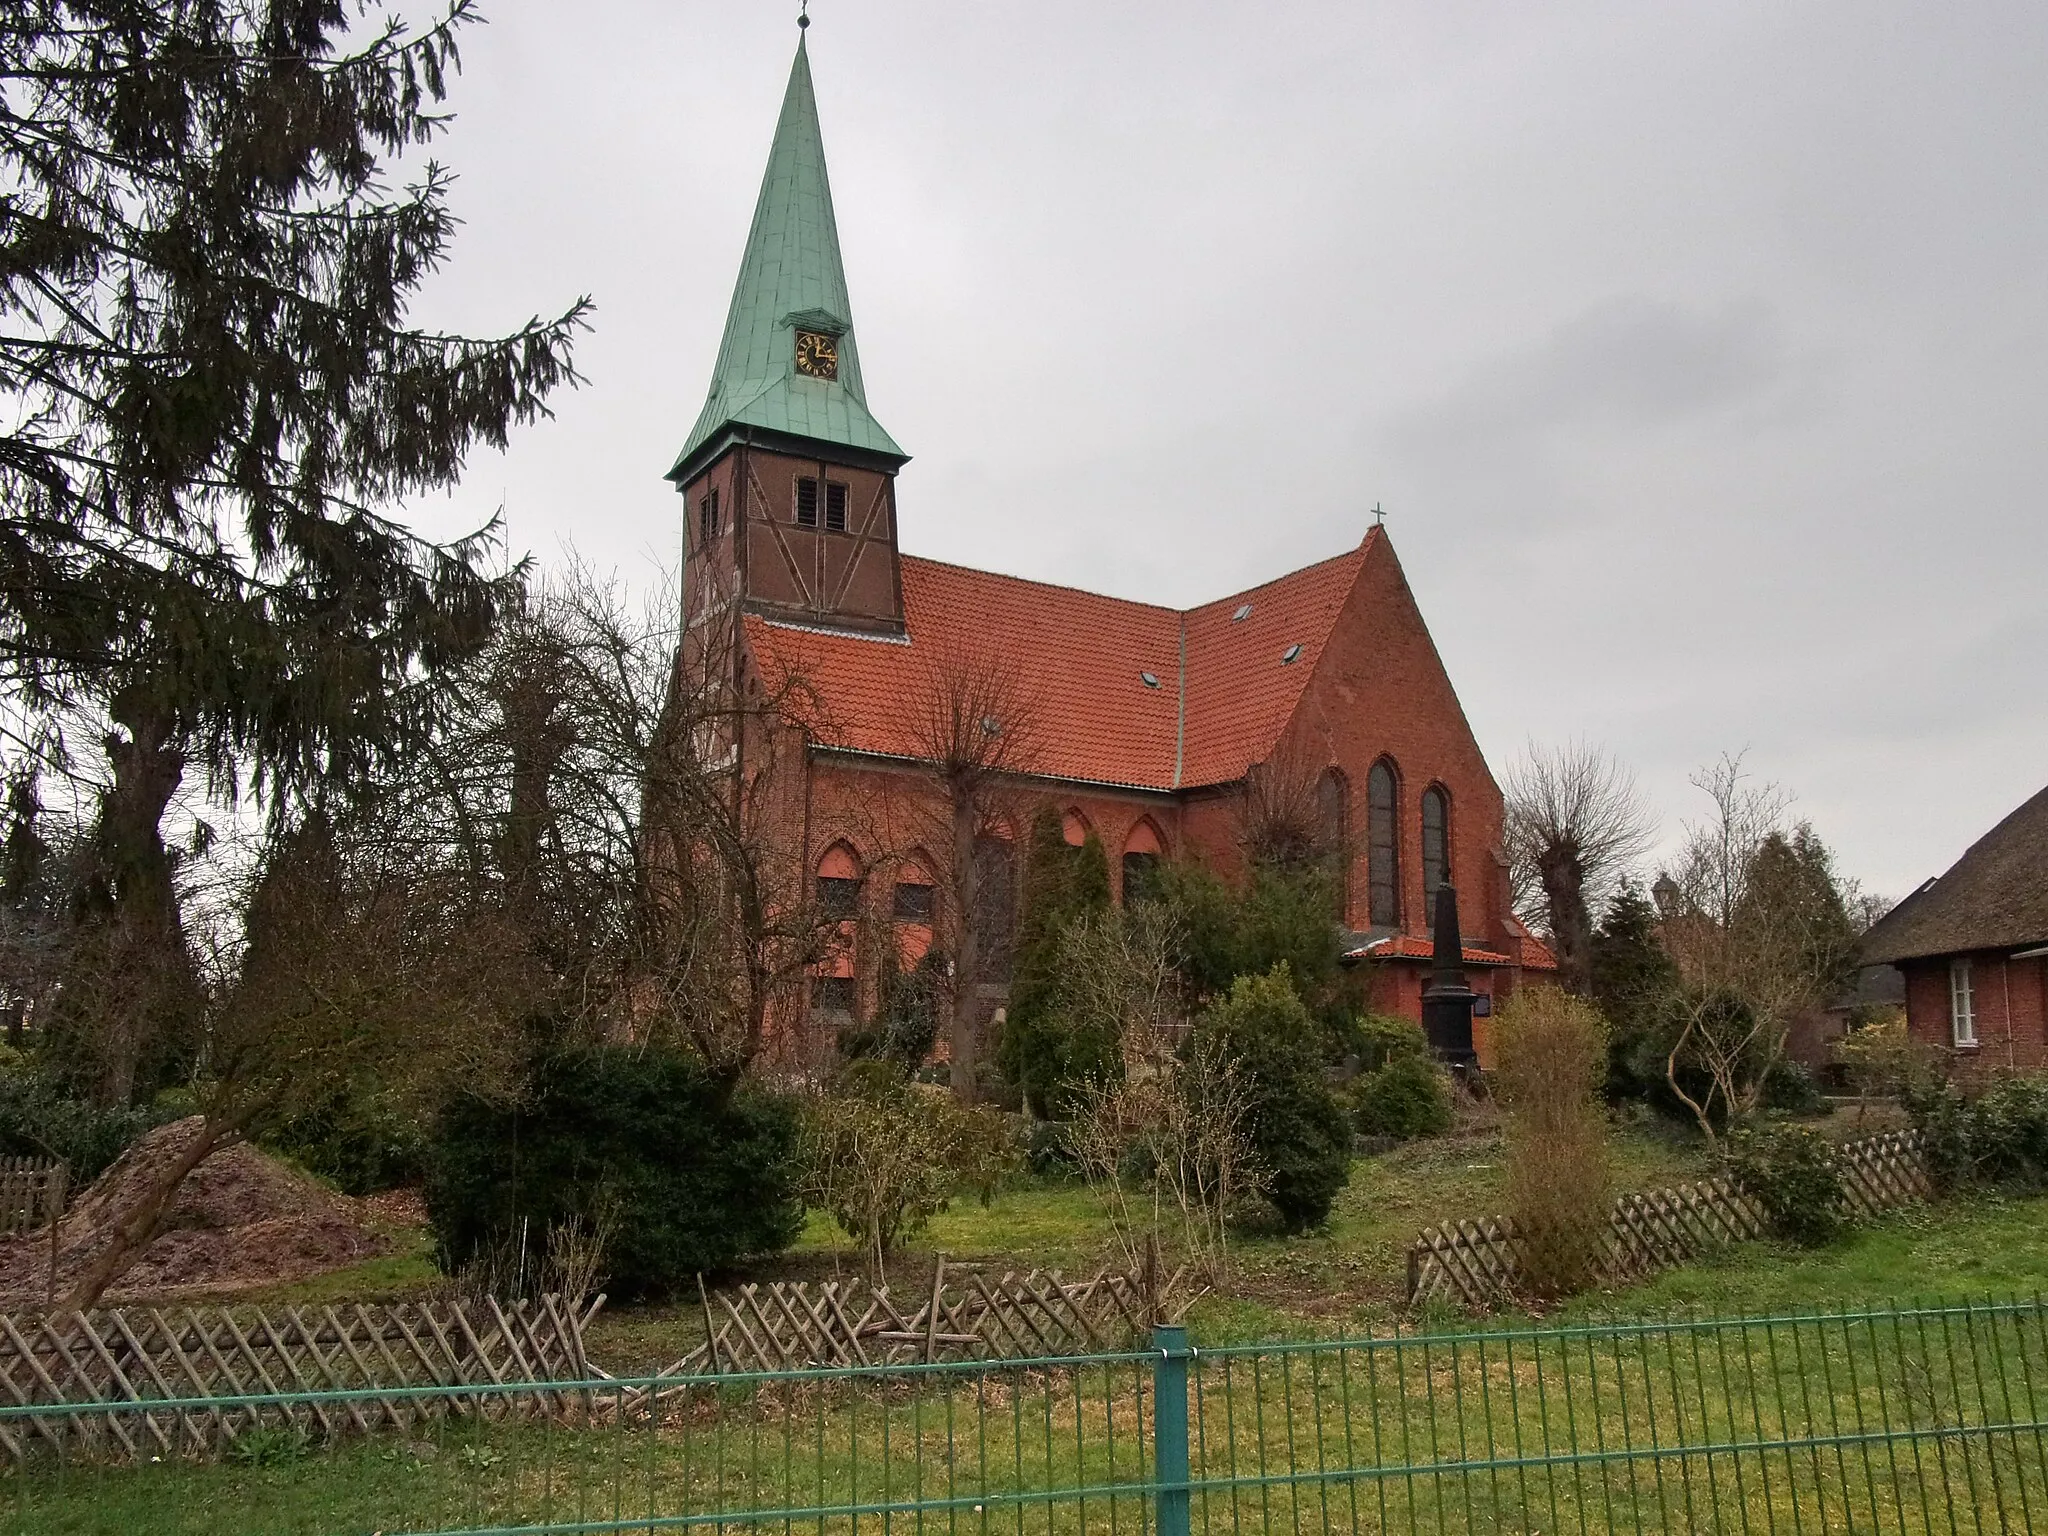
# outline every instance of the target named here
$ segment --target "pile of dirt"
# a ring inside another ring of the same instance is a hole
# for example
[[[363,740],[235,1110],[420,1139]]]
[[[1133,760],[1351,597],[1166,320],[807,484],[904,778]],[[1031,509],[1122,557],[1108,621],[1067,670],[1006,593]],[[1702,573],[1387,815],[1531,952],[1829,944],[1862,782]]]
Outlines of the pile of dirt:
[[[188,1175],[174,1200],[165,1226],[104,1298],[107,1303],[247,1289],[321,1274],[387,1251],[390,1242],[365,1222],[356,1202],[334,1193],[252,1146],[240,1143],[217,1150]],[[60,1294],[103,1249],[114,1224],[144,1196],[154,1175],[177,1157],[202,1123],[195,1117],[159,1127],[144,1136],[75,1201],[58,1226],[55,1289]],[[43,1304],[50,1291],[51,1243],[48,1228],[0,1241],[0,1305]]]

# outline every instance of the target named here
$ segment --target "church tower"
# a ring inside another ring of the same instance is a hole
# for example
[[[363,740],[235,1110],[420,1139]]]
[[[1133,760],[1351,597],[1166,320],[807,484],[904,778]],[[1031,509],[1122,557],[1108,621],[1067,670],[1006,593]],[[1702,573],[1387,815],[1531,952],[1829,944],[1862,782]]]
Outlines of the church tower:
[[[904,629],[894,484],[895,472],[908,458],[867,409],[806,48],[800,38],[706,403],[667,477],[686,499],[685,611],[694,621],[733,601],[769,620],[895,635]]]

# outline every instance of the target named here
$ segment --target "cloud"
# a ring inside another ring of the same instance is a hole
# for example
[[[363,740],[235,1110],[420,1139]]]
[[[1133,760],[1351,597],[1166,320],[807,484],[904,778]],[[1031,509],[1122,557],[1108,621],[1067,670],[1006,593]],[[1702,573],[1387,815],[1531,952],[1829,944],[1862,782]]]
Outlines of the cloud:
[[[1393,442],[1432,457],[1463,458],[1475,450],[1536,438],[1561,428],[1594,427],[1623,432],[1662,428],[1756,396],[1784,373],[1786,350],[1778,315],[1770,304],[1751,297],[1704,312],[1674,303],[1635,296],[1605,301],[1561,324],[1538,344],[1494,359],[1442,398],[1403,413],[1394,423]]]

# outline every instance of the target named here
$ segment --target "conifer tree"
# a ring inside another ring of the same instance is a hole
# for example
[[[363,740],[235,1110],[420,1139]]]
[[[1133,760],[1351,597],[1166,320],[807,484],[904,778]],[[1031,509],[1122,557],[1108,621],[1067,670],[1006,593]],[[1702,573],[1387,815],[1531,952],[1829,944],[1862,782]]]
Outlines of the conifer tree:
[[[1071,1068],[1066,1032],[1057,1014],[1061,939],[1073,922],[1108,910],[1111,904],[1106,854],[1092,830],[1078,849],[1067,842],[1061,813],[1048,805],[1033,818],[1024,877],[1024,898],[999,1063],[1007,1078],[1019,1087],[1035,1114],[1048,1115]]]
[[[0,675],[31,709],[90,712],[104,720],[108,777],[93,843],[99,867],[79,908],[110,967],[183,950],[162,817],[195,766],[215,791],[291,797],[351,783],[403,747],[434,698],[419,682],[481,645],[509,588],[485,569],[494,530],[446,546],[423,541],[389,513],[395,499],[452,484],[471,449],[543,414],[548,393],[575,378],[568,353],[586,304],[486,340],[411,325],[408,302],[445,259],[454,227],[448,171],[432,160],[396,189],[394,161],[436,139],[460,26],[477,19],[463,0],[415,35],[393,14],[359,16],[333,0],[28,0],[0,16],[0,70],[11,83],[0,122],[0,385],[9,407],[0,438]],[[119,1097],[133,1077],[132,1053],[117,1052],[102,1091]]]

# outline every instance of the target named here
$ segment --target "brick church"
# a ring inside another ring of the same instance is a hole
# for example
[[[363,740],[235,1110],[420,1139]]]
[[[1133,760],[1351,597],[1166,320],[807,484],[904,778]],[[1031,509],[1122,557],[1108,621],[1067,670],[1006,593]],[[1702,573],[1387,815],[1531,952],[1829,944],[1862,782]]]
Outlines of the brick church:
[[[792,1033],[815,1041],[875,1006],[877,943],[913,962],[946,926],[954,844],[972,835],[979,989],[989,1018],[1001,1006],[1025,835],[1038,809],[1055,808],[1072,843],[1099,838],[1120,901],[1159,859],[1194,858],[1233,878],[1244,873],[1248,803],[1282,779],[1305,786],[1324,834],[1344,853],[1340,920],[1377,1008],[1419,1019],[1434,888],[1448,880],[1458,889],[1466,962],[1475,991],[1503,998],[1526,971],[1555,969],[1552,957],[1511,915],[1501,841],[1503,803],[1383,528],[1328,559],[1181,611],[917,557],[899,548],[898,477],[910,458],[869,410],[836,232],[807,53],[799,43],[707,399],[668,476],[686,501],[684,666],[778,700],[780,750],[737,742],[738,774],[775,773],[765,831],[831,910],[846,917],[848,940],[816,967]],[[952,690],[973,696],[981,728],[1030,738],[1011,758],[995,752],[970,830],[948,815],[939,741]]]

